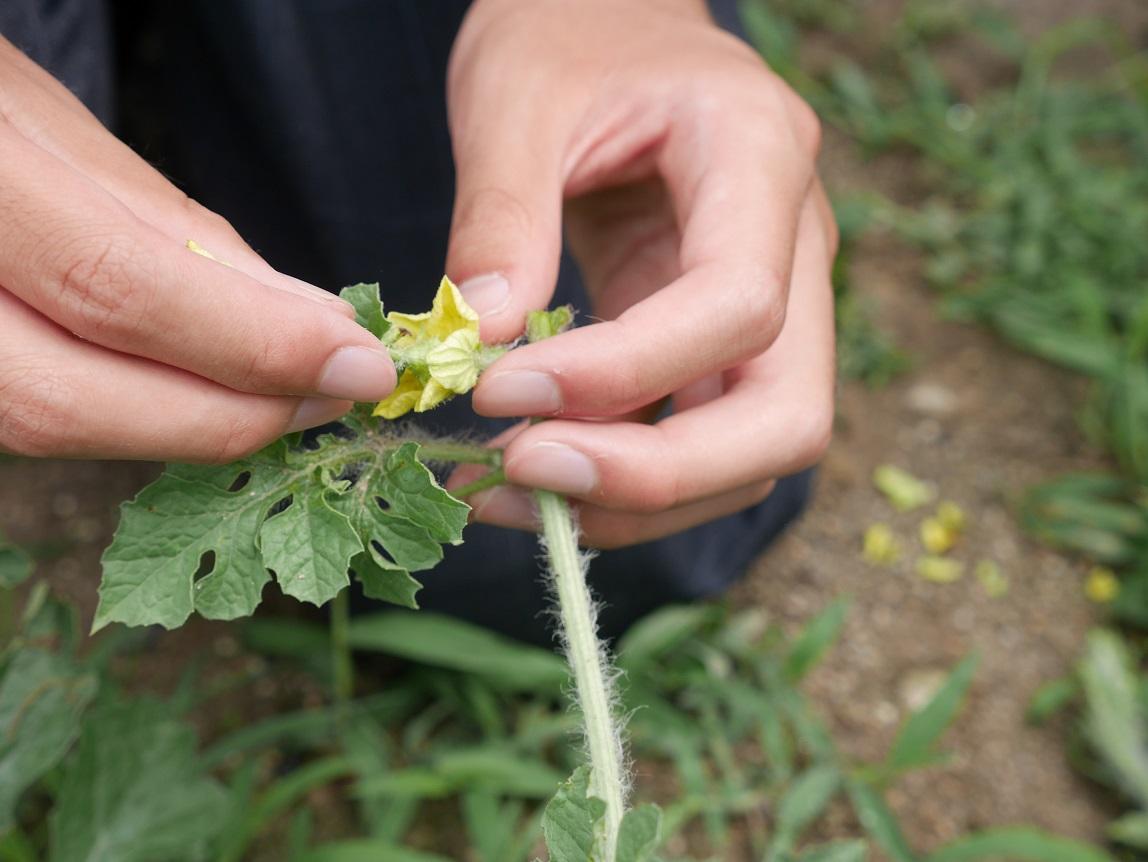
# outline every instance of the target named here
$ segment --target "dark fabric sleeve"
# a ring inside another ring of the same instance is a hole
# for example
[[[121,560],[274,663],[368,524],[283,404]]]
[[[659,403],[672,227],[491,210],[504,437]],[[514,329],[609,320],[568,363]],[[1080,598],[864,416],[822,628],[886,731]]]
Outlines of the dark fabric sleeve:
[[[0,32],[17,47],[67,86],[106,124],[112,123],[113,103],[113,61],[109,36],[108,12],[104,0],[0,0]]]

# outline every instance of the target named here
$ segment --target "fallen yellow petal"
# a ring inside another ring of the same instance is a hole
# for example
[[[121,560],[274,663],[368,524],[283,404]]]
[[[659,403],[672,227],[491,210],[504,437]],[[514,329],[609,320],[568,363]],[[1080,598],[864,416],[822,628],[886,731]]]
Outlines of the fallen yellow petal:
[[[922,557],[917,560],[915,568],[918,575],[924,579],[931,582],[944,584],[951,583],[961,578],[964,573],[964,564],[960,561],[932,555]]]
[[[963,508],[951,501],[942,501],[938,506],[936,516],[942,525],[954,533],[958,534],[964,531],[967,523],[967,518]]]
[[[929,517],[921,523],[919,533],[922,544],[929,553],[937,555],[947,553],[954,545],[957,538],[957,533],[946,526],[939,518]]]
[[[885,523],[877,523],[870,526],[863,535],[862,557],[869,562],[880,565],[886,565],[894,563],[900,557],[900,548],[896,538],[891,529]]]
[[[899,512],[910,511],[926,504],[934,498],[935,492],[932,487],[901,468],[891,465],[881,465],[876,468],[873,475],[873,484],[890,502]]]
[[[1095,566],[1089,572],[1085,581],[1084,591],[1087,598],[1095,603],[1104,604],[1109,603],[1116,599],[1120,591],[1120,583],[1115,573],[1107,567]]]
[[[231,268],[231,264],[218,258],[212,253],[194,240],[188,239],[186,242],[186,248],[196,254]]]

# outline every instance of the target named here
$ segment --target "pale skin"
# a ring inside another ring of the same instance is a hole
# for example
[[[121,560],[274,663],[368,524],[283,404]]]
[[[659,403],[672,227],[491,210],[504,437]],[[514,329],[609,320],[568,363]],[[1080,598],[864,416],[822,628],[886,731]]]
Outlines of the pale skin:
[[[830,438],[834,371],[830,268],[837,240],[832,216],[814,172],[819,130],[815,116],[745,45],[715,28],[698,0],[476,0],[454,47],[447,95],[459,186],[446,268],[482,316],[483,339],[502,342],[520,334],[526,312],[550,304],[564,229],[583,270],[597,323],[512,352],[486,371],[473,396],[477,412],[493,416],[541,416],[552,421],[516,428],[503,437],[508,485],[474,496],[476,519],[533,530],[528,486],[560,491],[578,501],[587,544],[615,546],[653,539],[744,508],[765,498],[777,478],[816,462]],[[0,450],[28,455],[224,462],[256,450],[286,431],[331,421],[357,401],[381,400],[395,385],[394,369],[385,353],[338,299],[270,268],[220,217],[191,201],[109,133],[61,85],[0,39]],[[188,237],[209,249],[229,267],[186,251]],[[452,488],[476,478],[472,469],[451,476]],[[651,423],[669,397],[673,415]]]
[[[459,178],[448,270],[483,316],[483,337],[499,341],[519,332],[524,311],[548,305],[556,273],[563,225],[585,279],[598,323],[512,352],[485,372],[474,394],[474,408],[484,415],[554,417],[504,434],[506,476],[515,485],[559,491],[578,500],[586,543],[604,548],[650,540],[744,509],[768,496],[776,479],[815,463],[829,442],[833,415],[834,351],[830,270],[838,239],[831,211],[814,171],[820,130],[812,111],[744,44],[716,28],[698,0],[542,0],[480,0],[472,8],[454,48],[449,83],[450,120]],[[472,499],[478,520],[526,530],[535,525],[530,496],[518,487],[500,487]],[[473,467],[452,476],[452,488],[477,477]],[[668,396],[673,415],[650,424]]]

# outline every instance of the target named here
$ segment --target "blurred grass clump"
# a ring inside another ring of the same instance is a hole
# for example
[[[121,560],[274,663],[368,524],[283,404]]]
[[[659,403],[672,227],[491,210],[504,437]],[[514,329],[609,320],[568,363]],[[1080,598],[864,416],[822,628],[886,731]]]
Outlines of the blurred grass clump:
[[[1045,540],[1123,569],[1126,582],[1114,609],[1124,618],[1148,626],[1148,54],[1137,50],[1115,23],[1090,18],[1073,20],[1028,39],[1003,12],[974,4],[907,3],[874,49],[866,44],[864,62],[854,61],[863,42],[861,4],[750,0],[743,5],[751,35],[768,61],[809,100],[829,125],[846,134],[867,156],[888,155],[906,163],[911,204],[870,193],[837,204],[855,235],[858,223],[886,228],[922,252],[925,277],[940,293],[946,315],[987,324],[1015,346],[1088,378],[1091,392],[1079,415],[1087,437],[1113,455],[1116,476],[1070,476],[1033,491],[1022,505],[1025,524]],[[799,56],[802,29],[814,28],[838,48],[821,68]]]

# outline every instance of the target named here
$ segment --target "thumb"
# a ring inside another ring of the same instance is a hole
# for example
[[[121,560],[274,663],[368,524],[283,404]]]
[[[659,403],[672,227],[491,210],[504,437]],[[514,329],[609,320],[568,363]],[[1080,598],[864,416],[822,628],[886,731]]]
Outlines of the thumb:
[[[480,314],[482,338],[488,342],[509,341],[522,333],[526,312],[547,307],[554,292],[561,250],[562,180],[557,146],[548,153],[538,151],[538,138],[532,142],[528,136],[505,136],[495,131],[474,139],[455,143],[457,184],[446,268],[469,304]]]

